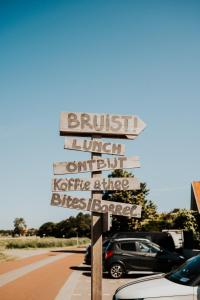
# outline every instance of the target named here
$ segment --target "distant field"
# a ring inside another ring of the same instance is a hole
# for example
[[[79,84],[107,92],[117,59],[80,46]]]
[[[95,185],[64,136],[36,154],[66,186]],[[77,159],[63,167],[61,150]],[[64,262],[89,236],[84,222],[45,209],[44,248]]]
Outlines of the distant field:
[[[87,238],[79,238],[77,241],[77,238],[72,238],[68,239],[62,238],[55,238],[47,237],[43,238],[37,237],[28,237],[8,238],[2,238],[4,237],[0,238],[0,251],[2,251],[6,249],[23,249],[32,248],[30,249],[37,248],[47,248],[60,247],[75,246],[79,246],[88,244],[91,241]]]

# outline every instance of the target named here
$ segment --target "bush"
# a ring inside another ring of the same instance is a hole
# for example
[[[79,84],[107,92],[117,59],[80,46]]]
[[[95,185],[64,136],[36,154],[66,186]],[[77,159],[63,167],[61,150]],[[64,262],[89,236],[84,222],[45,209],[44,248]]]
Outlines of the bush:
[[[6,245],[6,248],[9,249],[15,249],[34,248],[48,248],[59,247],[76,246],[77,244],[77,239],[75,238],[67,239],[47,238],[38,238],[34,239],[13,239],[8,241]],[[78,240],[78,244],[80,245],[84,245],[88,243],[89,243],[89,239],[85,238],[81,238]]]

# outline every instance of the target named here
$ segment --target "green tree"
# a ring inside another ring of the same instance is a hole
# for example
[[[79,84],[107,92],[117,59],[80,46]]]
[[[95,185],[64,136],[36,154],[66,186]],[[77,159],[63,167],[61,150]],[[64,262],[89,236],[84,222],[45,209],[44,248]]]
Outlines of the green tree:
[[[142,230],[142,225],[144,221],[150,221],[157,217],[156,206],[153,202],[147,199],[147,196],[149,192],[147,188],[146,183],[141,183],[141,187],[139,190],[129,191],[131,190],[121,191],[106,191],[103,196],[103,199],[106,200],[131,204],[141,205],[142,209],[141,218],[138,219],[134,218],[130,218],[123,216],[112,216],[112,223],[111,232],[120,231],[129,231]],[[134,175],[126,171],[122,170],[116,170],[108,177],[134,177]]]
[[[55,234],[56,224],[52,222],[47,222],[45,223],[41,226],[40,227],[38,231],[38,235],[42,237],[47,236],[55,236]]]
[[[64,220],[56,224],[55,229],[55,236],[61,238],[61,237],[65,237],[67,238],[69,237],[69,233],[71,229],[71,225],[69,220],[67,219],[65,220]]]
[[[196,232],[195,231],[196,238],[200,240],[200,216],[199,212],[195,211],[192,211],[192,213],[195,219],[195,223],[197,227]]]
[[[76,216],[77,228],[78,236],[81,237],[90,237],[91,233],[91,218],[90,214],[83,214],[82,212],[80,213]]]
[[[17,235],[21,235],[19,236],[23,235],[21,236],[25,235],[27,228],[27,226],[25,222],[24,218],[20,217],[21,218],[15,218],[14,223],[14,234]]]
[[[79,236],[80,237],[90,237],[91,233],[90,234],[91,228],[91,218],[90,214],[83,214],[81,211],[76,217],[72,216],[58,223],[48,222],[42,225],[39,229],[37,235],[42,236],[54,236],[60,238],[64,237],[67,238]]]
[[[172,228],[175,229],[182,229],[186,231],[191,231],[195,234],[198,228],[198,224],[196,223],[196,219],[193,213],[193,211],[185,209],[177,209],[173,211],[172,210],[171,215],[173,219]]]

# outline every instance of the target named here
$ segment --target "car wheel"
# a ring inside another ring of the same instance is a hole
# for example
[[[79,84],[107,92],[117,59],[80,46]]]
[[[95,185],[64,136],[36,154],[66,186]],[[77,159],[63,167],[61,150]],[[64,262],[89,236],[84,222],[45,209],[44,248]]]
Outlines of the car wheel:
[[[110,276],[114,279],[118,279],[122,277],[124,273],[124,270],[121,264],[117,263],[114,263],[110,268],[109,272]]]

